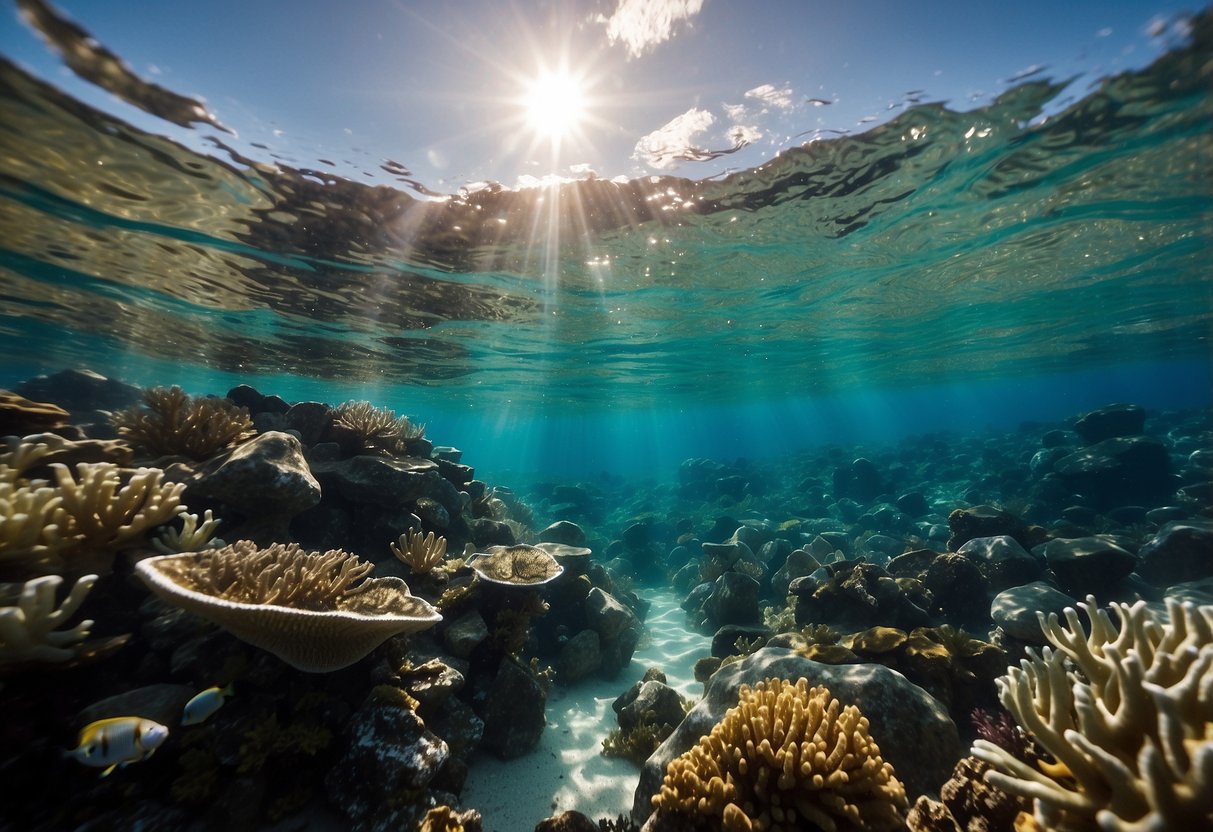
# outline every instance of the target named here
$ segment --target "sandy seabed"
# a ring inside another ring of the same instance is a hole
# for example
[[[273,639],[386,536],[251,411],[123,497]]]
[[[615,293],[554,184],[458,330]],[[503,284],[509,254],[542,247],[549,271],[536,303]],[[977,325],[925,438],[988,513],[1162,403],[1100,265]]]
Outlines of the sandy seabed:
[[[505,762],[483,753],[474,757],[460,802],[463,807],[476,809],[482,813],[485,832],[529,832],[544,817],[574,809],[595,820],[630,813],[640,770],[629,761],[601,756],[602,740],[618,725],[610,703],[639,680],[648,668],[655,665],[665,672],[668,683],[689,698],[698,699],[703,686],[694,680],[693,663],[710,652],[709,638],[686,628],[686,615],[675,596],[664,592],[649,592],[642,595],[653,604],[646,621],[646,634],[631,663],[615,680],[586,679],[570,688],[554,686],[546,706],[547,725],[537,748],[526,756]]]

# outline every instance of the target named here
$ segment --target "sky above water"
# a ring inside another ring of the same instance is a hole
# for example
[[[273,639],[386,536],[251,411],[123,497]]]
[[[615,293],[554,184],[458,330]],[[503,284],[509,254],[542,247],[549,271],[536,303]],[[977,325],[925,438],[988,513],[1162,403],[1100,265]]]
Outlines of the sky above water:
[[[700,179],[758,165],[785,148],[818,138],[861,132],[916,103],[940,101],[959,111],[979,106],[1025,78],[1073,79],[1053,108],[1083,96],[1102,77],[1146,65],[1183,35],[1176,17],[1197,7],[1185,3],[1030,0],[1016,3],[774,0],[612,0],[569,2],[458,0],[403,2],[323,0],[120,3],[98,0],[65,0],[56,7],[125,59],[139,76],[201,100],[233,134],[219,137],[247,155],[378,183],[420,183],[443,194],[484,180],[525,187],[556,177],[629,177],[663,173]],[[1,52],[82,100],[201,149],[215,132],[208,124],[192,131],[161,123],[75,78],[10,8],[0,24]]]

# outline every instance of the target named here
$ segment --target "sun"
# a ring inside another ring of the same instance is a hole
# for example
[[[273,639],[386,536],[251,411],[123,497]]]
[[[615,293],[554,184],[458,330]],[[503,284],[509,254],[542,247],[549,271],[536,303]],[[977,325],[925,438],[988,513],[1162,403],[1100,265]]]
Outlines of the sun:
[[[559,72],[544,71],[528,83],[523,100],[527,122],[538,137],[557,142],[580,127],[586,112],[586,93],[581,81],[568,72]]]

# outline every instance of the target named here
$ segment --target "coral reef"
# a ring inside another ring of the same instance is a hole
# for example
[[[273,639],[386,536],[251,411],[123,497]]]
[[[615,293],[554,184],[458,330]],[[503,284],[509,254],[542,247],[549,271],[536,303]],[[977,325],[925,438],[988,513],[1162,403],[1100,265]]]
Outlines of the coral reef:
[[[678,815],[689,823],[729,830],[794,830],[808,823],[828,831],[839,829],[893,829],[900,826],[906,803],[906,792],[868,734],[868,722],[853,705],[843,709],[824,687],[810,688],[803,677],[795,683],[771,678],[752,687],[742,685],[738,704],[695,747],[670,763],[660,790],[651,801],[659,813]]]
[[[25,582],[15,606],[0,607],[0,666],[11,665],[27,662],[63,662],[75,656],[75,647],[87,637],[94,621],[84,620],[69,629],[60,629],[77,611],[97,580],[97,575],[85,575],[77,580],[62,603],[56,607],[56,592],[63,579],[53,575],[38,578]]]
[[[406,416],[397,417],[394,411],[387,407],[377,408],[367,401],[348,401],[336,407],[333,413],[336,422],[354,432],[361,440],[365,448],[384,452],[390,455],[405,453],[409,442],[422,437],[425,429],[424,425],[413,425]]]
[[[429,810],[421,821],[418,832],[478,832],[482,827],[482,821],[479,812],[472,810],[460,812],[447,805],[440,805]]]
[[[989,769],[989,765],[970,755],[957,762],[950,778],[939,789],[939,801],[925,795],[920,796],[907,814],[907,827],[915,832],[989,832],[1014,829],[1029,832],[1028,828],[1017,823],[1018,816],[1030,808],[1027,800],[1017,795],[1008,794],[986,782],[983,776]]]
[[[448,543],[444,537],[435,535],[432,531],[423,536],[421,532],[410,529],[400,536],[399,541],[390,544],[390,549],[396,558],[410,567],[414,574],[427,574],[444,559]]]
[[[198,461],[206,460],[225,448],[251,438],[255,432],[247,410],[223,398],[193,398],[177,386],[169,388],[158,387],[145,390],[143,394],[144,404],[114,413],[111,419],[120,436],[155,455],[182,455]]]
[[[0,454],[0,565],[27,573],[48,572],[77,574],[110,571],[114,551],[140,540],[148,530],[167,521],[184,509],[179,502],[184,485],[160,482],[164,472],[154,468],[140,468],[127,473],[110,463],[77,463],[75,478],[64,464],[56,463],[49,466],[55,477],[55,486],[41,479],[26,479],[25,473],[52,452],[45,443],[31,443],[11,437],[5,440],[6,453]]]
[[[1091,595],[1080,605],[1092,623],[1087,633],[1074,607],[1064,611],[1068,629],[1060,625],[1057,615],[1041,616],[1041,626],[1054,650],[1033,651],[999,680],[1000,698],[1020,726],[1056,761],[1033,766],[987,740],[976,740],[972,754],[994,767],[985,779],[1002,790],[1033,799],[1035,821],[1046,829],[1073,830],[1098,827],[1112,831],[1205,828],[1213,817],[1213,630],[1213,608],[1167,599],[1165,619],[1150,612],[1144,602],[1112,604],[1119,620],[1119,630]],[[1068,662],[1077,668],[1078,674],[1067,671]]]
[[[152,557],[139,562],[135,570],[145,583],[166,601],[215,622],[243,640],[273,653],[299,670],[325,673],[357,662],[390,636],[422,630],[441,620],[441,615],[425,601],[410,594],[402,581],[392,578],[366,579],[371,566],[338,549],[323,554],[303,552],[298,546],[276,544],[262,551],[246,540],[226,547],[201,553]]]

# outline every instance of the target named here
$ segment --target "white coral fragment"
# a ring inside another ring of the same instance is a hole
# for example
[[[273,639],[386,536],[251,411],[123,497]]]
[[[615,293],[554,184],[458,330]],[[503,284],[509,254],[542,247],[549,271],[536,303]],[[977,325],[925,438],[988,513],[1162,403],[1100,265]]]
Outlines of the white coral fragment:
[[[86,620],[67,630],[58,629],[75,614],[97,580],[97,575],[85,575],[78,579],[61,605],[56,607],[56,591],[63,579],[55,574],[25,581],[16,605],[0,608],[0,665],[24,662],[63,662],[75,656],[75,646],[86,638],[94,621]]]
[[[1127,832],[1208,827],[1213,818],[1213,607],[1166,600],[1167,617],[1153,615],[1144,602],[1111,605],[1119,620],[1119,628],[1090,595],[1081,607],[1091,620],[1090,632],[1085,631],[1076,609],[1065,610],[1066,628],[1055,615],[1039,616],[1042,630],[1056,649],[1033,653],[998,681],[1001,702],[1060,766],[1043,771],[1011,756],[1009,752],[981,739],[973,745],[973,754],[994,767],[985,778],[1001,789],[1033,799],[1035,820],[1044,828],[1062,830],[1090,829],[1096,826],[1109,832]]]

